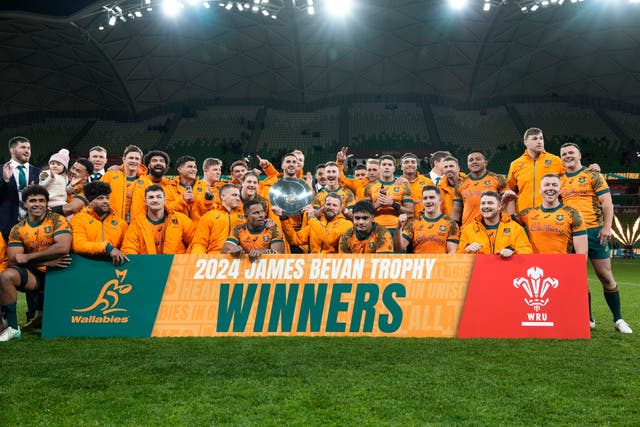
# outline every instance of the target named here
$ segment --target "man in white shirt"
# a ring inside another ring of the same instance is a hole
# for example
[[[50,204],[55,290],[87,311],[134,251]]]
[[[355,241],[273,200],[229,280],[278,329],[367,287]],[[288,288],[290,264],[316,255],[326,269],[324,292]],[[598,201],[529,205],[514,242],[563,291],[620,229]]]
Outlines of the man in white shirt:
[[[100,146],[95,146],[90,149],[89,154],[89,159],[93,165],[93,172],[89,179],[90,182],[100,180],[105,173],[105,168],[107,161],[107,151],[104,147]]]

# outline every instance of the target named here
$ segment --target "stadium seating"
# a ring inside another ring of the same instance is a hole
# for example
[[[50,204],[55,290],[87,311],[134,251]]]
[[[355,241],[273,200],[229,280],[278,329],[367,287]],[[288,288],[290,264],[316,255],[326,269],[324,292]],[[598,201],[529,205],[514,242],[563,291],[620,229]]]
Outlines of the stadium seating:
[[[349,116],[349,132],[350,136],[349,147],[354,152],[361,152],[382,154],[386,152],[419,151],[429,147],[430,140],[422,109],[414,103],[353,103],[350,109]]]
[[[97,121],[93,126],[76,146],[75,151],[82,155],[87,155],[91,147],[98,145],[102,146],[107,150],[110,155],[122,153],[123,149],[128,145],[136,145],[141,148],[145,152],[155,147],[166,130],[164,127],[171,116],[169,115],[164,115],[138,122]]]
[[[477,110],[457,110],[452,108],[433,106],[432,110],[443,148],[447,149],[460,160],[462,169],[466,169],[465,160],[467,155],[472,149],[477,149],[486,153],[490,162],[490,169],[500,172],[505,168],[505,162],[509,161],[521,154],[521,147],[515,143],[521,139],[517,130],[507,111],[504,107],[499,107],[486,109],[482,113]],[[514,156],[514,151],[517,147],[518,154]]]
[[[311,112],[291,112],[269,109],[266,114],[264,127],[256,150],[258,154],[278,164],[281,155],[294,149],[301,149],[305,154],[306,169],[310,170],[318,163],[334,159],[337,149],[339,133],[339,109],[335,107]]]
[[[43,121],[17,127],[5,128],[0,131],[0,137],[2,141],[7,141],[13,137],[19,135],[27,137],[31,141],[32,149],[32,158],[31,163],[38,166],[46,164],[50,155],[62,148],[70,148],[70,143],[84,125],[87,123],[87,119],[79,118],[66,119],[60,118],[50,118]]]

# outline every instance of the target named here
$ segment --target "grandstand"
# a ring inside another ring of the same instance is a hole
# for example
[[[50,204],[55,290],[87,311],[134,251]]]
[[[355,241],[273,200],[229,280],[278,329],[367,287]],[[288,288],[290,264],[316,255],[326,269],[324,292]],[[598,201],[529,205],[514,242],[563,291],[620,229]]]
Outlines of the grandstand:
[[[96,121],[86,134],[74,148],[74,151],[80,155],[87,155],[91,147],[98,145],[102,146],[107,150],[110,155],[119,155],[127,145],[133,144],[139,146],[143,151],[147,151],[155,147],[159,142],[166,130],[166,126],[172,115],[163,115],[139,122]]]
[[[422,109],[416,103],[352,103],[349,113],[349,145],[353,152],[372,154],[393,151],[399,153],[403,151],[417,151],[426,149],[430,144],[429,134]]]
[[[281,110],[269,109],[266,115],[264,125],[256,151],[261,156],[269,159],[278,164],[281,155],[294,149],[299,149],[303,151],[306,157],[305,162],[309,171],[315,164],[335,158],[335,153],[338,149],[339,117],[339,107],[332,107],[310,112],[289,112]]]
[[[469,151],[476,149],[485,152],[490,162],[490,169],[505,173],[510,161],[520,154],[522,138],[505,107],[489,108],[481,111],[475,110],[460,110],[439,106],[433,106],[432,110],[443,148],[447,149],[460,160],[462,170],[465,169],[465,160]]]
[[[7,141],[11,138],[17,135],[27,136],[33,143],[32,163],[39,166],[46,164],[50,155],[62,148],[69,148],[72,141],[80,131],[87,121],[86,119],[78,118],[60,119],[62,118],[49,118],[41,122],[37,122],[19,126],[3,128],[0,132],[0,137],[2,141]]]
[[[255,119],[259,106],[216,106],[194,111],[193,117],[182,117],[178,125],[165,148],[172,158],[187,154],[194,156],[200,164],[206,157],[217,157],[222,159],[227,165],[242,156],[243,150],[252,130],[256,126]]]

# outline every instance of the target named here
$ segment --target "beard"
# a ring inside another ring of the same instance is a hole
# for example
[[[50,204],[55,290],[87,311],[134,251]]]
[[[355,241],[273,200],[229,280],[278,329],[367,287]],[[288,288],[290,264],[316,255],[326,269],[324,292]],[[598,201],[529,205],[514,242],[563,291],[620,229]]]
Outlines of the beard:
[[[158,169],[150,169],[148,173],[153,177],[156,178],[162,178],[164,175],[166,171],[165,169],[160,170]]]

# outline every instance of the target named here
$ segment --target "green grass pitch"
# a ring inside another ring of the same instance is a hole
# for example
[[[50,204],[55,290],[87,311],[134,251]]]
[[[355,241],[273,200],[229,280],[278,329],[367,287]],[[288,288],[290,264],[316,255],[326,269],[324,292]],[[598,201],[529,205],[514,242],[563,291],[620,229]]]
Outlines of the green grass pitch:
[[[624,336],[615,332],[599,283],[590,269],[589,280],[597,326],[590,340],[492,340],[360,338],[75,339],[45,339],[25,334],[21,340],[0,344],[2,371],[0,378],[0,426],[117,425],[419,425],[429,424],[520,425],[566,424],[577,425],[631,425],[640,423],[640,260],[616,260],[613,269],[621,290],[623,314],[636,333]]]

